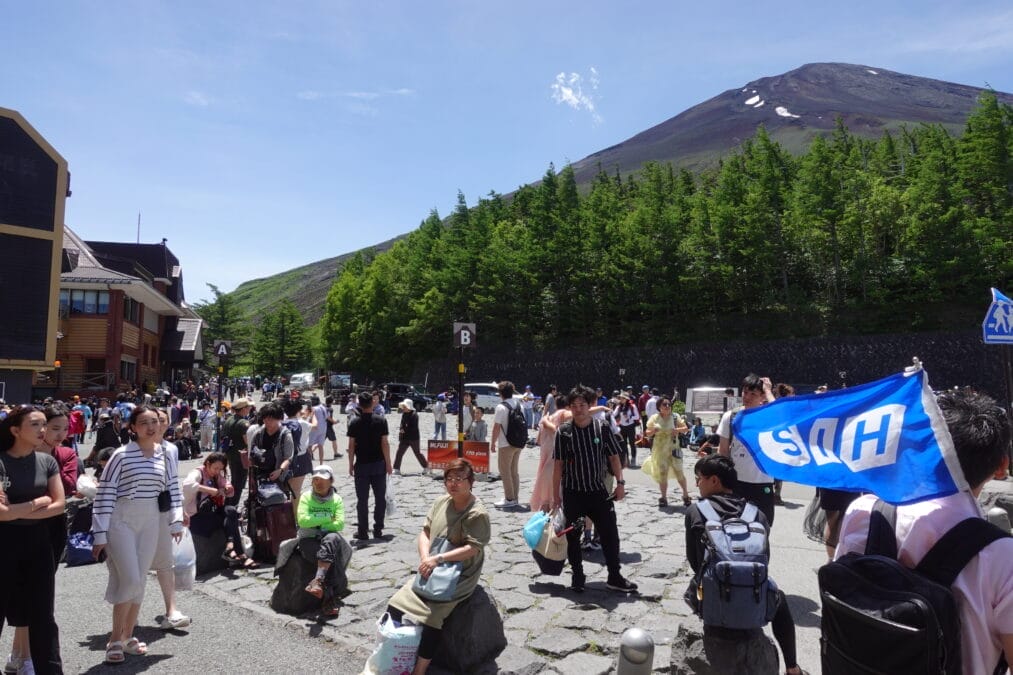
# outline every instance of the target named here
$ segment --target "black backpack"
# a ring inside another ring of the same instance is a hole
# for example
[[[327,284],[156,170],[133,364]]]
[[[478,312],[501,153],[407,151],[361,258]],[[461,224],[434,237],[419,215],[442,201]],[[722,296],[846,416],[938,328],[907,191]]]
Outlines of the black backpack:
[[[869,673],[915,675],[923,673],[957,675],[961,673],[961,627],[958,607],[950,588],[960,572],[985,546],[1009,534],[980,518],[968,518],[950,529],[929,551],[915,569],[909,569],[897,561],[896,508],[879,499],[872,510],[865,554],[851,553],[820,568],[818,575],[822,607],[821,638],[822,672],[826,675]]]
[[[527,424],[519,402],[515,400],[509,402],[504,400],[503,404],[508,408],[508,423],[505,431],[506,438],[510,446],[517,448],[524,448],[528,440],[528,433]],[[511,402],[514,404],[512,407],[508,404]]]

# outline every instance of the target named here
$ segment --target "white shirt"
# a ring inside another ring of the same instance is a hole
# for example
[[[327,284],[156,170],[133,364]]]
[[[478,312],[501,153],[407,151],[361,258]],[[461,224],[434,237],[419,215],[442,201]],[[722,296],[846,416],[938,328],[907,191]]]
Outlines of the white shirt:
[[[508,401],[501,401],[496,407],[494,415],[493,426],[500,425],[500,431],[497,440],[497,448],[511,447],[509,442],[506,437],[506,432],[508,425],[509,413],[508,406],[511,410],[516,406],[521,404],[516,400],[512,399]]]
[[[747,449],[738,440],[734,438],[731,429],[731,419],[735,410],[731,410],[724,413],[718,426],[718,436],[730,440],[730,454],[734,464],[739,481],[754,484],[765,484],[774,482],[773,478],[761,470]]]
[[[951,588],[957,602],[961,620],[963,673],[991,675],[1002,650],[1000,635],[1013,633],[1013,539],[1005,538],[991,543],[964,567]],[[959,522],[969,517],[984,517],[976,499],[968,491],[954,495],[896,507],[897,521],[898,560],[906,567],[914,568],[945,533]],[[848,509],[843,521],[835,559],[851,552],[864,553],[871,515],[876,499],[875,495],[865,495],[855,500]]]
[[[648,419],[653,415],[658,412],[658,403],[659,397],[655,396],[650,397],[645,405],[644,416]]]

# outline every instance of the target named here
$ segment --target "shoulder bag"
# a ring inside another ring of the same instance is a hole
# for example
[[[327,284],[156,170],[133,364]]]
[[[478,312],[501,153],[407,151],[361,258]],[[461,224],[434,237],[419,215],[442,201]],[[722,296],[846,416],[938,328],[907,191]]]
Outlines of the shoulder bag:
[[[462,562],[445,562],[437,565],[432,571],[428,578],[423,578],[421,572],[417,572],[413,587],[413,591],[422,598],[433,601],[442,602],[450,601],[453,597],[463,566]],[[434,539],[431,544],[430,551],[431,556],[449,552],[455,548],[451,542],[445,537],[441,536]]]

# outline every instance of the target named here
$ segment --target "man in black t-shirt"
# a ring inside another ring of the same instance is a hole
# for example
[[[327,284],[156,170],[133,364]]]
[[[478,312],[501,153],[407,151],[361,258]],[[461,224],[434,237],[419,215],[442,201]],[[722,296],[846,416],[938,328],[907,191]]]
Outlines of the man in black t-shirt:
[[[249,455],[246,438],[246,434],[249,428],[249,422],[247,416],[251,407],[247,398],[241,398],[234,403],[232,410],[232,415],[222,424],[222,436],[228,440],[226,453],[228,458],[229,471],[235,490],[234,495],[226,500],[226,505],[237,506],[241,503],[241,497],[248,475],[246,467]]]
[[[393,472],[388,441],[388,425],[385,417],[373,414],[374,402],[372,393],[363,391],[358,395],[359,415],[350,422],[348,428],[348,450],[349,473],[354,479],[357,501],[356,507],[358,519],[357,530],[354,538],[363,541],[368,539],[369,514],[368,510],[370,489],[375,497],[373,536],[381,539],[386,508],[386,477]]]
[[[584,517],[590,518],[600,538],[608,572],[607,588],[625,592],[636,591],[637,585],[622,577],[619,556],[619,538],[614,503],[625,498],[625,487],[619,442],[606,422],[593,418],[589,409],[596,401],[595,391],[582,386],[572,389],[567,398],[573,419],[559,427],[555,440],[553,480],[553,509],[560,507],[560,495],[567,525],[582,523]],[[572,573],[571,589],[578,593],[584,591],[585,579],[583,568],[579,526],[567,532],[568,555]],[[608,466],[616,480],[616,488],[613,495],[609,495],[604,483]]]

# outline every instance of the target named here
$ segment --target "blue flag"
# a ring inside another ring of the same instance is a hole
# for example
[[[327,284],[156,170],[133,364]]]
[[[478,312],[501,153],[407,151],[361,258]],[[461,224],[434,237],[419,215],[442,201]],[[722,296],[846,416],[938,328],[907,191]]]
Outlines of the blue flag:
[[[924,370],[918,367],[877,381],[826,393],[781,398],[769,404],[745,410],[735,416],[732,425],[735,437],[745,446],[762,470],[775,478],[813,486],[874,493],[887,502],[901,504],[953,494],[967,488],[952,442]]]

